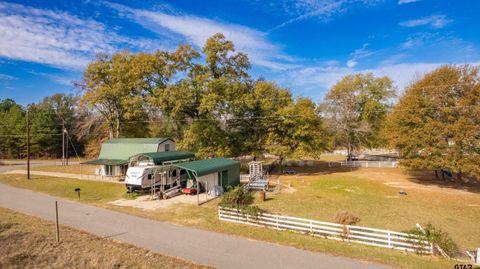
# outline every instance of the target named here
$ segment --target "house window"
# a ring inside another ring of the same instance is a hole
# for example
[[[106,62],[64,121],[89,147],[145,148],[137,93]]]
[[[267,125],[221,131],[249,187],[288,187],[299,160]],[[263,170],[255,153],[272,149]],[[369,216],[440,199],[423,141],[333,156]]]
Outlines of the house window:
[[[148,180],[151,180],[152,178],[152,174],[148,174]]]
[[[105,170],[104,172],[105,176],[112,176],[113,174],[113,166],[109,165],[105,165]]]
[[[166,152],[170,151],[170,144],[165,144],[165,152]]]

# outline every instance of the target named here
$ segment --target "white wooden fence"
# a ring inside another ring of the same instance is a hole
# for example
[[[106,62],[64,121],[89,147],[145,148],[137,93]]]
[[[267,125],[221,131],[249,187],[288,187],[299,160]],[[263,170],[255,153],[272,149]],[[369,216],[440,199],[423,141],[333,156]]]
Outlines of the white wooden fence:
[[[219,219],[225,221],[245,224],[281,230],[286,230],[323,238],[364,244],[374,246],[419,253],[424,254],[433,254],[433,249],[430,243],[423,240],[419,240],[417,236],[410,234],[386,230],[349,225],[342,225],[340,224],[286,216],[263,213],[253,216],[242,212],[236,209],[219,207]]]
[[[398,166],[398,162],[394,161],[345,161],[347,160],[340,162],[340,166],[355,167],[378,168],[394,168]]]

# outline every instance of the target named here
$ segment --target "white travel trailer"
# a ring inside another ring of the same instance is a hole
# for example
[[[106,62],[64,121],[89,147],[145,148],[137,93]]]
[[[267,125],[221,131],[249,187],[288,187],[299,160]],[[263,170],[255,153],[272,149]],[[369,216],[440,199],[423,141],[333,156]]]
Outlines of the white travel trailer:
[[[194,153],[183,151],[170,151],[168,152],[157,152],[143,153],[130,157],[128,161],[129,167],[126,173],[125,182],[128,191],[139,191],[151,189],[153,187],[159,190],[164,191],[168,189],[179,185],[185,182],[185,175],[177,168],[171,165],[171,164],[193,160],[195,157]]]
[[[177,168],[169,165],[162,165],[160,166],[137,166],[128,168],[125,179],[125,182],[128,192],[139,191],[143,191],[150,190],[153,188],[162,192],[174,187],[186,185],[186,176],[184,172]]]

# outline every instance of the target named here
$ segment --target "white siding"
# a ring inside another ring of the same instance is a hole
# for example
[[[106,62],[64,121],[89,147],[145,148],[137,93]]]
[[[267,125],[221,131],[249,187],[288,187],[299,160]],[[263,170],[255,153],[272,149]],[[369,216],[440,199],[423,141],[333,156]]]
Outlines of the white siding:
[[[168,140],[164,142],[160,144],[159,144],[158,148],[158,152],[164,152],[165,150],[165,145],[169,145],[169,151],[174,151],[176,150],[175,146],[175,142],[171,141],[172,140]]]

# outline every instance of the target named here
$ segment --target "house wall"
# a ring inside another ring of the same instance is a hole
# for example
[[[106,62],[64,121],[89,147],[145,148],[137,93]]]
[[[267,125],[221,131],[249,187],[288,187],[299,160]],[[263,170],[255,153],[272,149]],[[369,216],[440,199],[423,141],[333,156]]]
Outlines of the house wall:
[[[159,143],[158,150],[156,151],[160,152],[164,152],[165,150],[165,145],[169,145],[169,151],[175,151],[176,149],[175,144],[176,143],[170,140],[168,140],[164,142],[160,144]]]
[[[126,173],[128,167],[127,166],[127,165],[116,166],[106,165],[102,165],[97,167],[95,170],[95,174],[97,175],[104,176],[124,176]],[[107,174],[108,169],[109,170],[111,170],[111,174]]]

